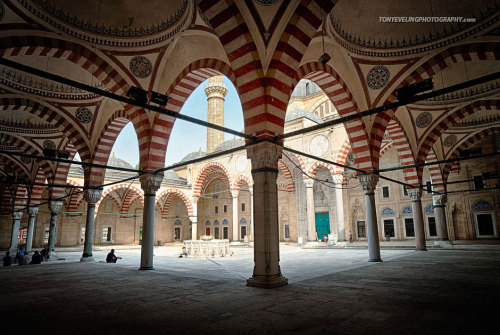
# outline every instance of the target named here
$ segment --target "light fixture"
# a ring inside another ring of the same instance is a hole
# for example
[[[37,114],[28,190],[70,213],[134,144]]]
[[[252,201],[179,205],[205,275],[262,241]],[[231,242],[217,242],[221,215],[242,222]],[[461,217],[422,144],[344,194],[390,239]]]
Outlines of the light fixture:
[[[42,153],[44,154],[42,155],[48,158],[56,158],[57,150],[48,148],[44,148]]]
[[[150,102],[153,103],[157,104],[163,107],[166,106],[171,97],[155,92],[151,91],[151,97]]]
[[[148,99],[148,93],[146,90],[133,86],[132,85],[126,95],[128,97],[134,100],[138,103],[142,104],[146,104]]]
[[[58,151],[57,154],[58,158],[63,159],[68,159],[70,155],[70,152],[62,150]]]

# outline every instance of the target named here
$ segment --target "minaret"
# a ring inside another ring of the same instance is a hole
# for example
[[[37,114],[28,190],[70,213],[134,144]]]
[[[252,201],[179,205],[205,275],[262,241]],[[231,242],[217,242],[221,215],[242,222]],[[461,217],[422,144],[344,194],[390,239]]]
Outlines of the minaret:
[[[223,80],[223,76],[214,76],[209,79],[208,83],[205,87],[205,93],[207,96],[208,107],[207,114],[207,122],[216,124],[224,127],[224,105],[225,97],[228,91],[226,86]],[[224,133],[220,131],[211,128],[207,128],[207,153],[211,153],[219,145],[224,142]]]

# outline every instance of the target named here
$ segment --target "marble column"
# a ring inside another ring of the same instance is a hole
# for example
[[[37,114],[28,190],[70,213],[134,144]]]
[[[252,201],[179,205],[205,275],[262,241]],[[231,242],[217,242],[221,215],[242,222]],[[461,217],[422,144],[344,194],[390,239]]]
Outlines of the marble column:
[[[412,201],[412,205],[413,221],[415,234],[416,250],[422,251],[426,251],[425,232],[424,227],[423,214],[421,200],[422,193],[421,189],[409,189],[408,194]]]
[[[366,217],[366,223],[368,239],[368,245],[369,257],[368,261],[373,262],[381,262],[380,251],[380,247],[379,236],[376,212],[375,201],[375,197],[374,192],[379,178],[378,175],[372,174],[358,176],[359,181],[363,188],[365,195]]]
[[[446,194],[437,194],[433,196],[433,206],[435,214],[436,220],[436,224],[437,240],[435,241],[435,245],[447,246],[451,246],[452,242],[449,239],[446,218],[445,208],[447,200]]]
[[[12,215],[13,219],[11,237],[11,241],[9,249],[11,256],[15,257],[16,251],[17,253],[18,243],[18,238],[20,226],[20,222],[23,212],[17,211],[19,212],[13,212]]]
[[[239,235],[239,226],[238,203],[238,199],[239,191],[235,190],[231,190],[232,200],[232,229],[233,233],[232,240],[236,241],[240,240]]]
[[[335,207],[337,220],[336,225],[337,223],[337,231],[338,241],[346,241],[345,234],[344,214],[343,193],[343,174],[338,174],[333,176],[333,180],[335,188]]]
[[[155,203],[155,198],[157,190],[160,188],[163,177],[162,175],[145,174],[145,175],[140,176],[141,187],[144,192],[143,226],[141,253],[141,261],[140,270],[154,270],[153,264],[154,240]]]
[[[197,224],[197,203],[199,199],[199,197],[193,197],[192,204],[193,211],[193,215],[189,217],[189,218],[191,222],[191,240],[196,240],[198,239]]]
[[[31,254],[32,250],[32,246],[34,230],[35,223],[37,212],[38,214],[39,208],[37,207],[29,207],[28,210],[29,217],[27,235],[26,248],[26,252],[27,254]]]
[[[250,194],[250,213],[251,215],[250,232],[249,232],[251,239],[249,240],[254,241],[254,204],[253,195],[253,191],[251,191]]]
[[[84,191],[84,199],[87,203],[87,211],[86,222],[85,235],[84,248],[82,256],[80,260],[82,262],[93,262],[94,260],[92,251],[93,245],[94,229],[95,211],[96,203],[100,200],[102,193],[100,190],[94,189],[88,189]]]
[[[315,219],[314,195],[314,179],[306,179],[304,181],[306,188],[306,199],[307,217],[307,221],[308,241],[318,241],[318,238],[316,230]]]
[[[54,249],[57,238],[57,215],[62,207],[63,203],[62,201],[51,201],[49,204],[49,209],[51,214],[50,221],[49,231],[48,248],[48,252],[47,259],[52,260],[58,258],[55,256]]]
[[[254,228],[254,265],[253,276],[247,280],[247,286],[252,286],[268,288],[286,285],[289,281],[282,276],[279,264],[279,237],[278,214],[278,195],[277,191],[278,161],[282,155],[282,147],[266,141],[247,147],[247,154],[252,163],[252,176],[254,181],[253,190],[254,205],[253,210],[255,219]]]

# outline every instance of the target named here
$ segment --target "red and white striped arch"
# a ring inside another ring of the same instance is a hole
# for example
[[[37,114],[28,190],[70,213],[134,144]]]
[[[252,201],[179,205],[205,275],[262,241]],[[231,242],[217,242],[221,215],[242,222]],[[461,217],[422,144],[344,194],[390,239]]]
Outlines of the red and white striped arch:
[[[41,201],[40,199],[44,190],[46,186],[37,185],[33,185],[32,187],[30,204],[28,204],[32,207],[35,207],[40,205]],[[35,178],[35,183],[40,184],[47,184],[47,180],[46,176],[41,168],[38,168],[37,171]]]
[[[318,62],[311,62],[301,66],[297,71],[296,84],[301,79],[308,79],[314,81],[324,92],[331,100],[341,117],[353,115],[359,112],[358,107],[347,85],[331,66],[322,64]],[[366,131],[366,127],[362,119],[357,119],[344,123],[344,125],[350,141],[354,157],[358,168],[370,171],[374,169],[372,161],[368,135]]]
[[[125,95],[130,86],[126,79],[115,70],[116,66],[113,66],[101,56],[83,45],[61,39],[37,36],[15,36],[13,35],[4,37],[0,39],[0,56],[7,58],[13,56],[27,55],[32,56],[43,56],[67,60],[79,66],[90,73],[107,87],[109,91],[120,95]]]
[[[57,162],[52,180],[50,181],[57,185],[62,185],[66,184],[68,174],[71,164],[62,162]],[[68,160],[72,160],[76,153],[74,146],[69,143],[69,139],[65,138],[58,149],[68,151],[70,154]],[[65,196],[65,188],[58,188],[54,187],[49,189],[49,194],[51,199],[60,198]]]
[[[398,87],[407,86],[412,84],[432,77],[437,73],[458,62],[485,60],[500,60],[500,51],[497,43],[473,43],[454,46],[433,57],[413,71],[409,76],[398,85]],[[378,151],[381,145],[382,138],[386,128],[391,119],[393,119],[395,111],[389,110],[377,114],[371,130],[372,142],[373,151]],[[392,93],[384,104],[397,101],[397,96],[395,91]]]
[[[405,132],[402,127],[397,120],[391,120],[388,125],[387,130],[397,150],[400,162],[402,166],[413,165],[415,164],[415,160],[413,152],[408,139]],[[419,185],[421,182],[418,175],[416,167],[411,168],[403,169],[405,180],[408,184],[415,185]],[[377,161],[377,167],[378,165],[378,160]]]
[[[346,165],[347,157],[350,151],[351,151],[351,147],[349,139],[346,139],[342,145],[335,159],[335,163]],[[335,173],[340,173],[344,172],[344,168],[337,166],[335,166]]]
[[[429,152],[438,138],[440,138],[443,133],[460,120],[480,110],[492,110],[496,111],[500,110],[500,100],[480,100],[463,107],[448,115],[435,125],[433,129],[428,134],[420,146],[417,158],[418,163],[424,162]]]
[[[144,200],[144,195],[143,191],[131,185],[127,184],[118,184],[104,190],[102,194],[101,198],[96,204],[96,208],[95,210],[97,214],[99,206],[105,197],[114,191],[118,190],[119,189],[124,189],[126,190],[130,188],[134,190],[134,192],[140,195],[140,198],[142,198],[142,203]],[[120,203],[119,208],[123,207]],[[121,199],[121,203],[123,204],[123,199]]]
[[[120,214],[128,214],[130,209],[130,208],[134,201],[139,200],[141,201],[142,205],[144,205],[144,197],[141,191],[133,186],[129,186],[125,191],[125,192],[122,197],[122,205],[120,210]]]
[[[20,184],[16,186],[18,187],[15,194],[14,205],[13,211],[24,211],[26,210],[26,206],[27,200],[23,198],[27,198],[27,190],[26,185]]]
[[[287,188],[286,188],[288,192],[294,192],[295,190],[295,182],[292,173],[288,167],[282,159],[281,158],[278,162],[278,167],[281,172],[282,172],[284,177],[287,182],[286,184]]]
[[[312,177],[313,178],[315,178],[319,170],[325,168],[329,171],[331,175],[335,174],[335,170],[333,166],[329,164],[323,162],[317,161],[309,170],[308,175]]]
[[[229,173],[227,169],[221,164],[217,162],[210,162],[202,168],[196,179],[196,181],[194,185],[193,196],[194,197],[200,196],[203,188],[207,186],[209,181],[208,178],[211,174],[213,178],[214,171],[217,174],[217,178],[219,178],[226,183],[228,189],[231,189],[231,185],[230,182],[231,178]]]
[[[195,215],[192,203],[186,195],[182,191],[175,189],[168,189],[163,191],[156,199],[156,203],[161,209],[161,214],[164,216],[168,215],[168,211],[169,211],[172,200],[176,197],[180,198],[183,202],[186,207],[189,216],[193,216]]]
[[[231,189],[235,189],[236,190],[246,186],[245,185],[245,183],[247,187],[252,187],[253,185],[253,180],[250,179],[242,175],[240,175],[234,177],[231,183]]]
[[[66,207],[68,212],[77,212],[80,200],[81,199],[83,198],[83,192],[78,192],[83,190],[81,189],[71,188],[73,189],[69,189],[74,193],[70,197],[65,199]],[[81,185],[75,181],[71,180],[72,179],[67,179],[67,183],[68,185],[77,186],[81,187]]]
[[[382,142],[382,146],[380,152],[379,158],[380,158],[385,154],[386,154],[388,150],[389,150],[393,147],[394,143],[391,139],[390,141],[384,141]]]
[[[451,150],[450,153],[446,159],[457,158],[460,150],[466,149],[484,138],[488,137],[496,133],[500,133],[500,127],[491,128],[480,130],[468,136],[455,145],[454,150]],[[453,167],[454,163],[446,163],[443,169],[442,177],[444,181],[446,181]]]
[[[432,184],[440,184],[442,185],[437,185],[432,187],[433,190],[439,192],[444,192],[446,191],[446,187],[444,184],[443,176],[439,164],[434,164],[436,165],[432,165],[428,166],[430,177]],[[437,158],[433,149],[431,149],[427,157],[426,162],[427,163],[436,162]]]

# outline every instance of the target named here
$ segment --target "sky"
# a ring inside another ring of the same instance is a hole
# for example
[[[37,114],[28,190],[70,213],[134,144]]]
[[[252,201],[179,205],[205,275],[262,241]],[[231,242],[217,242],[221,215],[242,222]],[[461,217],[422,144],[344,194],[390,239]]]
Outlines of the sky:
[[[206,151],[206,128],[189,122],[178,119],[175,123],[170,138],[167,150],[166,159],[166,166],[180,161],[183,157],[192,152],[200,150]],[[117,138],[112,150],[116,157],[124,160],[135,167],[139,161],[138,141],[132,124],[130,121],[123,129]],[[224,126],[237,131],[243,131],[243,117],[241,103],[235,88],[228,79],[224,76],[224,82],[228,88],[228,93],[225,100]],[[187,100],[181,110],[181,114],[186,115],[207,121],[207,99],[203,90],[208,80],[200,85],[191,95]],[[225,140],[233,139],[234,135],[225,133]]]

